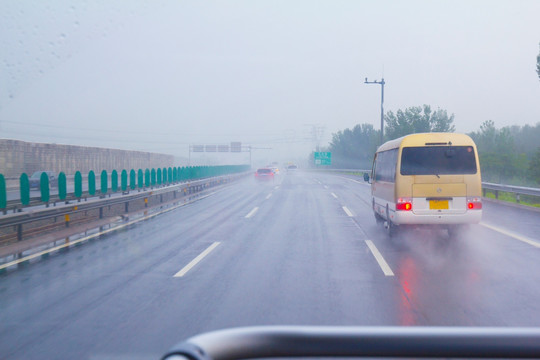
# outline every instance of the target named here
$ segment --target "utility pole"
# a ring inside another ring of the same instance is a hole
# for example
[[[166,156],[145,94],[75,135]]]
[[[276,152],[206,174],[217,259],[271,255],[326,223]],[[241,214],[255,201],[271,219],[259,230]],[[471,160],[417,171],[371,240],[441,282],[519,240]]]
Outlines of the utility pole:
[[[380,82],[376,80],[374,81],[369,82],[366,76],[364,84],[380,84],[381,86],[381,125],[380,140],[380,144],[383,144],[384,122],[384,89],[385,81],[383,77]]]

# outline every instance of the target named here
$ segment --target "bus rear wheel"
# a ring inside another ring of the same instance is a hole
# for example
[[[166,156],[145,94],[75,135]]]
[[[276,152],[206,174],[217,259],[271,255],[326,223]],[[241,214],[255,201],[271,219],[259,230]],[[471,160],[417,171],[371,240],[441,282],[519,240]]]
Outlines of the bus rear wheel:
[[[389,237],[393,237],[396,235],[397,231],[397,226],[393,224],[389,221],[385,221],[384,224],[384,226],[386,230],[386,232]]]
[[[389,208],[387,203],[386,210],[386,221],[384,221],[384,226],[386,230],[388,236],[391,237],[395,236],[397,231],[397,226],[392,223],[390,219],[389,212]]]
[[[384,218],[376,211],[375,202],[373,198],[372,200],[372,208],[376,222],[377,225],[385,223],[384,222]]]

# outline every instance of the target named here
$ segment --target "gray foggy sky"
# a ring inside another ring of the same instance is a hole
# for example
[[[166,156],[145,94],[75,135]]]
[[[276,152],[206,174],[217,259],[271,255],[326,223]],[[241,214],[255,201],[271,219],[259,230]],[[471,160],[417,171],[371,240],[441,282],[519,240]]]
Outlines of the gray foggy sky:
[[[540,39],[540,1],[151,1],[0,1],[0,137],[42,142],[50,142],[162,152],[187,157],[188,144],[215,144],[236,141],[271,150],[256,150],[265,157],[306,156],[315,145],[313,130],[318,129],[321,145],[326,145],[334,132],[362,123],[380,124],[380,86],[362,84],[366,76],[372,81],[385,77],[385,111],[426,104],[455,114],[456,131],[463,132],[477,131],[484,120],[492,119],[497,126],[535,124],[540,121],[540,83],[535,71]]]

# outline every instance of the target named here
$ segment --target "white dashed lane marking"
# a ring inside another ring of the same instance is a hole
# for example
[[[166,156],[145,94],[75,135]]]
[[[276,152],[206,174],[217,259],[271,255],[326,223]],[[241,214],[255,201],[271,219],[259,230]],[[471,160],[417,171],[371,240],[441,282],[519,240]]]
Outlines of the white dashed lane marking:
[[[342,207],[344,211],[349,217],[353,217],[354,216],[352,212],[345,206]]]
[[[385,260],[382,255],[378,250],[377,248],[371,240],[365,240],[366,243],[371,252],[385,275],[386,276],[394,276],[393,272],[386,261]]]
[[[253,217],[258,210],[260,208],[256,207],[252,209],[245,217],[245,218],[249,218]]]
[[[188,264],[178,272],[173,276],[175,277],[182,277],[196,265],[213,250],[221,243],[219,242],[215,242],[211,245],[194,259]]]

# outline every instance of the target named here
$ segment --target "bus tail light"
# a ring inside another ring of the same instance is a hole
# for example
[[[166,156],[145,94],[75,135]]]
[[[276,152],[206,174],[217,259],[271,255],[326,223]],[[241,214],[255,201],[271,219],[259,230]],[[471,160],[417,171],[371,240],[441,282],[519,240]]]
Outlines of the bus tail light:
[[[411,211],[412,209],[412,199],[408,198],[398,198],[396,205],[396,210],[399,211]]]
[[[482,208],[482,203],[481,198],[476,198],[476,197],[474,198],[467,198],[467,208],[470,210],[481,210]]]

